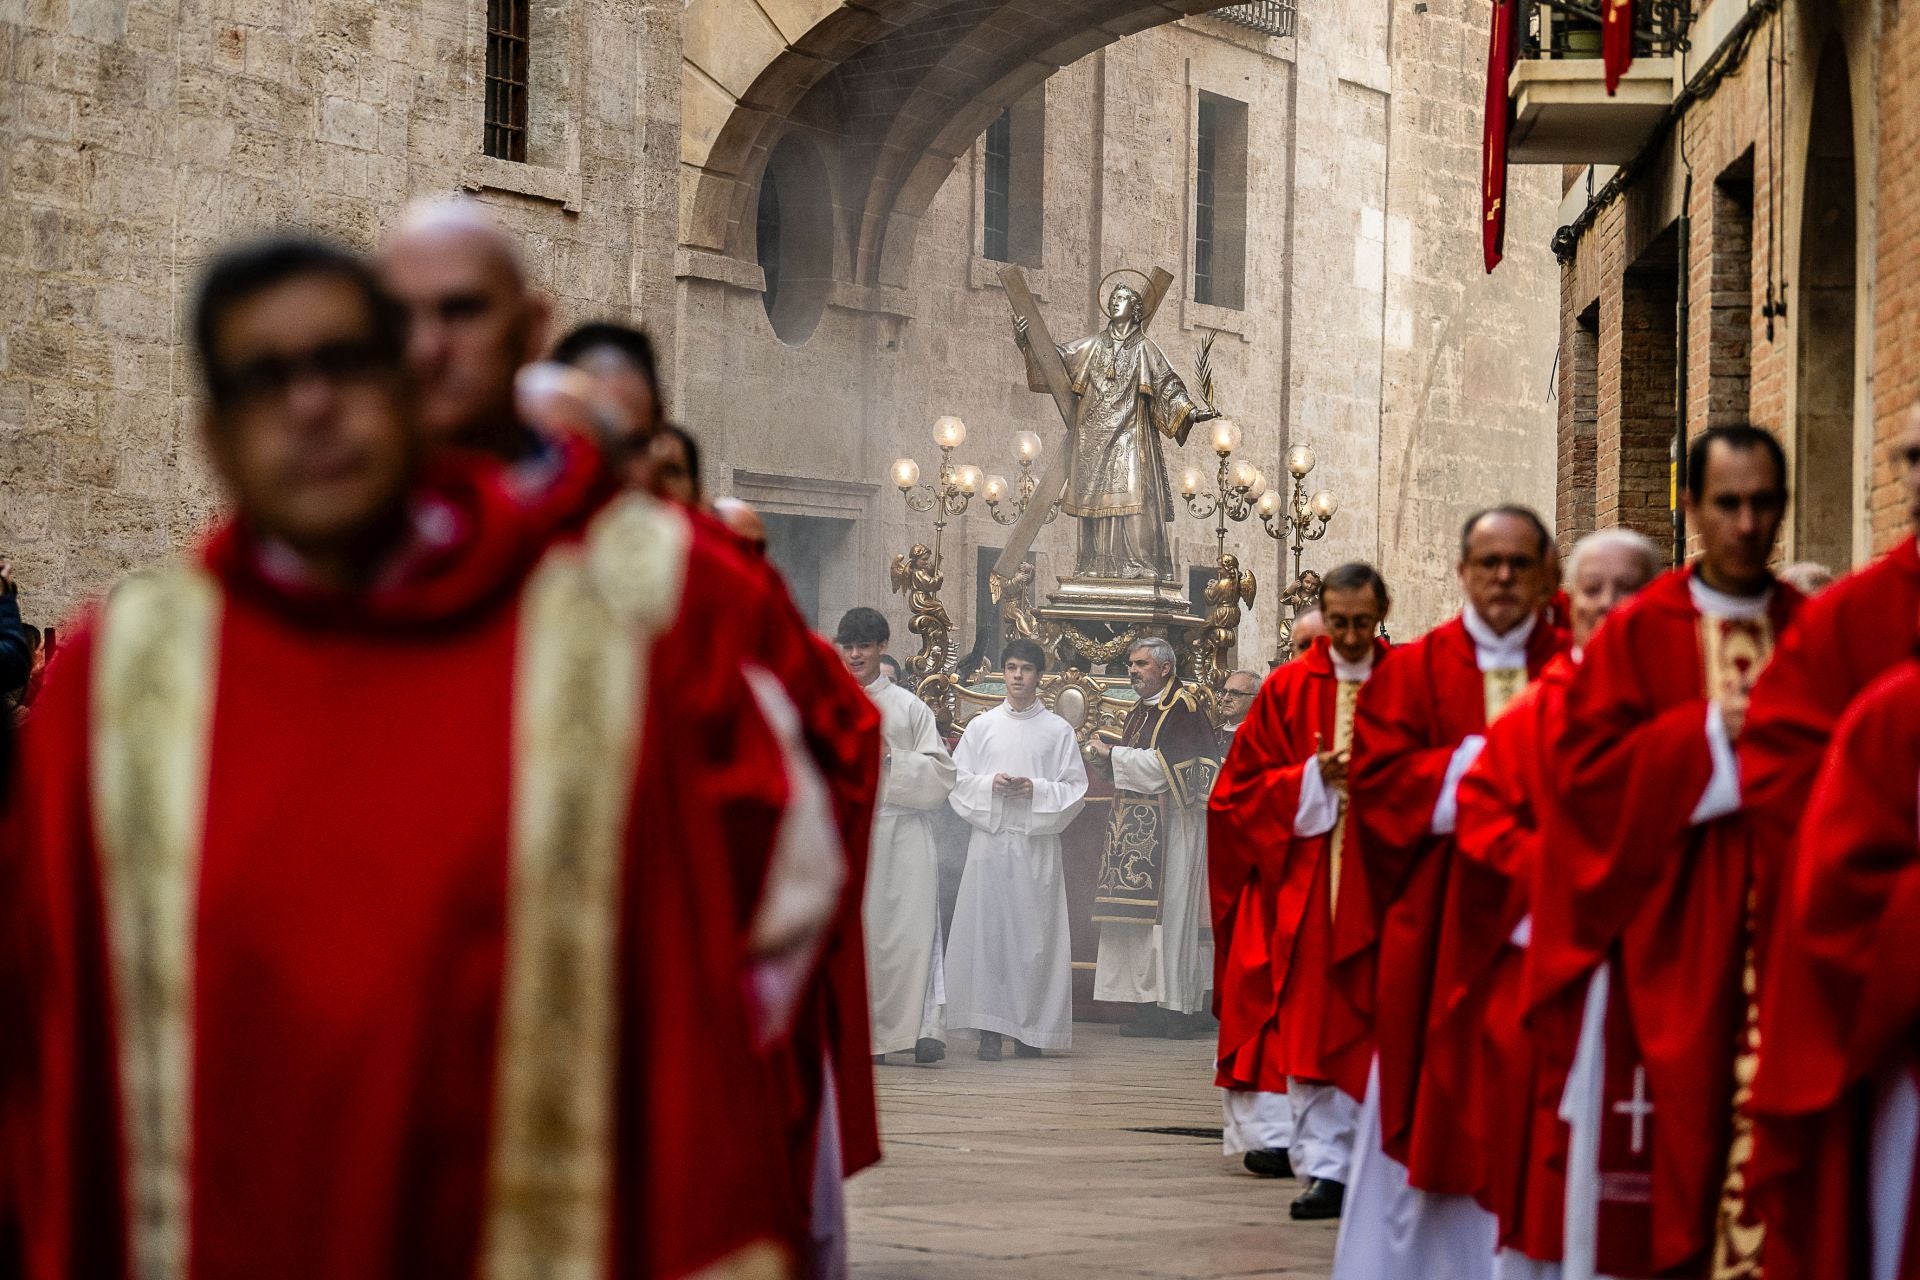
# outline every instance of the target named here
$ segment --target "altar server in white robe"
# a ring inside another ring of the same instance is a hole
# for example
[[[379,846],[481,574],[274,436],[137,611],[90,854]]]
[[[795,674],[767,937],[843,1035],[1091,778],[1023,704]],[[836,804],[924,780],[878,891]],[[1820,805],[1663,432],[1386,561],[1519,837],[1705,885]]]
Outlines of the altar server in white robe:
[[[1037,689],[1046,665],[1045,652],[1033,640],[1017,639],[1002,655],[1007,701],[970,721],[954,754],[959,777],[949,803],[973,827],[949,940],[946,967],[949,1025],[980,1030],[979,1058],[1001,1061],[1006,1037],[1014,1038],[1016,1057],[1040,1057],[1043,1050],[1065,1050],[1071,1047],[1072,1001],[1071,943],[1060,835],[1082,809],[1089,781],[1072,727],[1040,703]]]
[[[879,665],[891,634],[885,616],[869,607],[851,609],[841,621],[835,639],[850,672],[863,684],[882,713],[883,765],[863,906],[873,1035],[872,1046],[877,1062],[894,1052],[912,1050],[917,1064],[944,1059],[944,989],[938,902],[938,861],[932,820],[953,789],[956,771],[930,708],[906,688],[892,683]]]

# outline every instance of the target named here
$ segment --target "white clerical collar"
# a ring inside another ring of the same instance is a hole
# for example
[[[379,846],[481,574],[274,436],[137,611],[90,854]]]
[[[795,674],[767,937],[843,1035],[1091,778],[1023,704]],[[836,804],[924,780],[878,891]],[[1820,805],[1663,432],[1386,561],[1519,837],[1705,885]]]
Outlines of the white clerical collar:
[[[1007,715],[1013,718],[1023,720],[1030,719],[1045,711],[1044,704],[1036,697],[1032,703],[1024,709],[1015,708],[1009,699],[1002,704]]]
[[[889,686],[893,683],[890,677],[882,670],[875,679],[864,687],[870,697],[878,697]]]
[[[1463,610],[1462,622],[1475,644],[1477,665],[1481,672],[1525,668],[1528,641],[1538,621],[1538,614],[1529,614],[1526,619],[1504,634],[1496,634],[1488,623],[1478,615],[1469,603]]]
[[[1704,582],[1696,571],[1688,575],[1688,583],[1691,600],[1698,611],[1716,617],[1742,621],[1757,618],[1765,614],[1769,607],[1775,590],[1771,580],[1762,592],[1754,596],[1735,596],[1711,587]]]
[[[1335,651],[1330,648],[1329,655],[1337,679],[1342,682],[1365,681],[1369,676],[1374,665],[1375,653],[1371,649],[1365,659],[1358,663],[1348,663]]]

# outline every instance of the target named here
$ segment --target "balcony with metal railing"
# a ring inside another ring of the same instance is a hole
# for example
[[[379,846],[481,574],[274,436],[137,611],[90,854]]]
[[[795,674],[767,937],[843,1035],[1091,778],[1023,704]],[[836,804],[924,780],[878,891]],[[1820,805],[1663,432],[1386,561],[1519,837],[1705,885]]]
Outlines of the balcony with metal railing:
[[[1295,0],[1256,0],[1250,3],[1241,3],[1210,11],[1212,16],[1272,37],[1292,37],[1295,33],[1296,9]]]
[[[1611,95],[1607,93],[1602,55],[1602,8],[1614,0],[1525,0],[1516,7],[1516,64],[1508,87],[1515,111],[1507,151],[1511,163],[1620,164],[1633,157],[1652,134],[1678,91],[1676,71],[1693,21],[1694,0],[1636,0],[1633,62]]]

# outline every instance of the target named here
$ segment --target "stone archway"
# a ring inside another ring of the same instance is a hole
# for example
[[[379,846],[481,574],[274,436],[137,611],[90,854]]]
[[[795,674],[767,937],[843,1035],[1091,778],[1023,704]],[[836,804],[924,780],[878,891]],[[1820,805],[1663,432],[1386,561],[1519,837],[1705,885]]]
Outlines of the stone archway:
[[[829,129],[836,143],[836,260],[855,286],[899,286],[906,282],[919,221],[959,157],[1004,107],[1069,63],[1127,35],[1193,14],[1225,7],[1231,0],[952,0],[690,0],[683,29],[680,239],[688,247],[751,262],[758,188],[772,150],[798,114],[814,129]]]

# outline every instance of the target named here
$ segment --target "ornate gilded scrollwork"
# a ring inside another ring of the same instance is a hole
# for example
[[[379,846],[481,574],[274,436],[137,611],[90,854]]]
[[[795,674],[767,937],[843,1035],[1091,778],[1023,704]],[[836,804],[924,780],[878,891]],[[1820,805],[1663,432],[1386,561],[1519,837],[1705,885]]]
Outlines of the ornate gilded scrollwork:
[[[1227,656],[1236,642],[1242,601],[1249,607],[1254,604],[1257,592],[1257,580],[1253,571],[1242,569],[1236,556],[1224,552],[1219,559],[1215,576],[1204,589],[1204,598],[1208,607],[1205,627],[1194,636],[1192,642],[1194,679],[1215,694],[1223,687],[1228,673]]]
[[[910,615],[908,629],[922,640],[921,651],[908,661],[907,671],[917,678],[946,672],[949,663],[951,619],[939,597],[944,577],[934,552],[926,544],[916,544],[908,553],[895,557],[891,565],[890,580],[893,593],[907,595]]]

